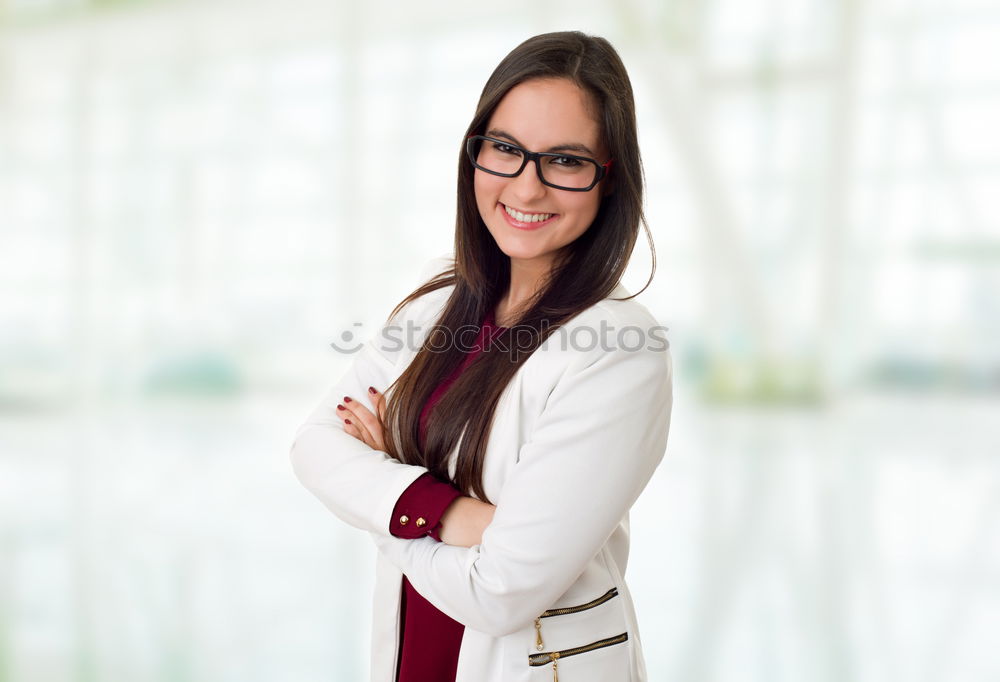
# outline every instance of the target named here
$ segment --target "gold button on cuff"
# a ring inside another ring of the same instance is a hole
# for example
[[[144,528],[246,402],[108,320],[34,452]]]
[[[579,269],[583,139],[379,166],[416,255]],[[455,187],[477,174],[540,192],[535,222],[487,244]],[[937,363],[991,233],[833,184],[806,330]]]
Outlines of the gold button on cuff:
[[[406,525],[409,521],[409,517],[406,515],[402,515],[399,519],[400,526],[401,525]]]
[[[421,527],[425,526],[427,522],[426,521],[423,517],[419,517],[416,521],[416,526]]]

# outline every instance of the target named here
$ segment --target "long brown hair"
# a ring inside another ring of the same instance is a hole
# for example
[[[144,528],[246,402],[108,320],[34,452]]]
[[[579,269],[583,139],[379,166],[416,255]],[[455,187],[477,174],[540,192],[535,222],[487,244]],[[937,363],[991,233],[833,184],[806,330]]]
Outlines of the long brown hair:
[[[483,464],[495,408],[503,391],[523,362],[550,334],[579,313],[610,295],[625,271],[641,226],[645,228],[655,268],[655,253],[643,213],[643,173],[638,145],[633,94],[626,70],[614,48],[604,39],[573,31],[542,34],[526,40],[504,58],[487,81],[459,152],[454,265],[408,295],[393,311],[392,316],[411,301],[442,287],[455,286],[440,316],[415,358],[387,392],[385,441],[388,452],[403,463],[423,465],[434,475],[483,500],[487,500],[482,481]],[[478,213],[473,184],[474,169],[464,153],[465,138],[482,133],[501,99],[519,83],[538,78],[566,78],[591,95],[598,108],[603,141],[614,161],[609,178],[592,190],[605,192],[595,220],[579,238],[567,245],[542,288],[517,320],[518,343],[509,343],[510,331],[501,332],[498,345],[483,353],[463,371],[428,415],[425,441],[421,447],[418,420],[424,404],[441,381],[457,368],[464,356],[463,349],[451,341],[460,327],[480,325],[509,287],[510,261],[497,245]],[[448,455],[459,444],[453,477],[448,472]]]

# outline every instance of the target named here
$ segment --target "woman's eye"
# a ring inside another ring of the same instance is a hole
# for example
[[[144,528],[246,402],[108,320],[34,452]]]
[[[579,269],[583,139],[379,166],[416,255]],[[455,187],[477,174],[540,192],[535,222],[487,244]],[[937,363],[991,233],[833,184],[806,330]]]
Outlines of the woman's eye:
[[[519,153],[520,149],[507,144],[499,143],[494,143],[493,147],[495,151],[501,154],[506,154],[515,155]]]
[[[568,168],[578,167],[583,164],[580,160],[572,157],[552,157],[552,163],[561,166]]]

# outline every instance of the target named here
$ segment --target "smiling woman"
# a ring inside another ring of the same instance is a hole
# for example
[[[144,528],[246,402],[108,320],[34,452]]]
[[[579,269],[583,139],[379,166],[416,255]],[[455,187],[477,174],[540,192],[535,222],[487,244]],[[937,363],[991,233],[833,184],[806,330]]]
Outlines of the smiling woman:
[[[664,344],[636,343],[634,336],[662,328],[620,283],[641,227],[643,186],[632,92],[625,68],[608,41],[574,32],[539,35],[522,43],[501,62],[486,84],[461,148],[454,255],[429,265],[426,281],[395,308],[384,330],[366,345],[348,372],[297,431],[291,454],[297,475],[340,519],[370,532],[378,550],[371,677],[374,682],[507,682],[563,678],[564,682],[636,682],[646,679],[635,613],[624,575],[629,546],[628,513],[664,454],[671,410],[671,363]],[[421,331],[416,346],[386,342],[400,326]],[[456,343],[471,326],[478,333],[472,344]],[[603,342],[578,346],[572,340],[599,336]],[[629,330],[629,344],[613,343]]]
[[[523,149],[495,142],[488,142],[480,147],[477,168],[490,171],[476,173],[474,186],[477,205],[483,220],[500,249],[509,257],[512,272],[521,285],[518,291],[511,291],[499,305],[503,316],[523,302],[525,295],[538,289],[541,279],[552,270],[556,256],[590,227],[599,209],[602,197],[597,191],[553,191],[550,185],[576,180],[580,187],[592,187],[602,166],[591,159],[585,161],[569,156],[545,157],[546,164],[536,155],[532,165]],[[488,137],[508,140],[512,143],[551,153],[575,150],[605,158],[607,154],[591,95],[569,79],[532,79],[516,86],[507,93],[487,123]],[[513,178],[493,172],[501,168]]]

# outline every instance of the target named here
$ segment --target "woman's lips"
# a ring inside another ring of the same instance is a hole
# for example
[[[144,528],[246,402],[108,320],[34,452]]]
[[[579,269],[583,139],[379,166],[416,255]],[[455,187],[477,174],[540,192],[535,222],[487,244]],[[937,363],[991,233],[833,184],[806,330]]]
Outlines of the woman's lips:
[[[509,224],[515,228],[528,231],[536,229],[548,224],[557,218],[558,214],[551,214],[535,213],[525,214],[515,209],[512,209],[501,203],[500,205],[502,214]],[[523,216],[528,215],[532,216],[543,215],[550,215],[546,219],[535,221],[526,221],[520,220],[510,213],[519,213]]]

